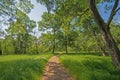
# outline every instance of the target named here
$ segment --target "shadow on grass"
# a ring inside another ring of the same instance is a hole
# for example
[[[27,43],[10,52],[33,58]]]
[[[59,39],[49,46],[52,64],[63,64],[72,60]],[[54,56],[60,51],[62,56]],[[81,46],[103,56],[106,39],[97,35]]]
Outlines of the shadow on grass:
[[[16,60],[12,61],[0,62],[0,80],[39,80],[41,74],[42,74],[45,63],[46,65],[47,60],[41,59],[24,59],[20,60]]]
[[[54,55],[93,55],[102,56],[102,53],[100,52],[70,52],[68,53],[54,53]],[[107,53],[106,56],[109,56],[109,53]]]
[[[120,71],[116,70],[112,64],[111,62],[104,60],[106,59],[100,60],[96,60],[98,59],[92,60],[87,60],[89,59],[80,61],[65,59],[63,60],[62,61],[63,65],[68,69],[69,69],[70,73],[74,75],[76,79],[77,80],[120,80]]]

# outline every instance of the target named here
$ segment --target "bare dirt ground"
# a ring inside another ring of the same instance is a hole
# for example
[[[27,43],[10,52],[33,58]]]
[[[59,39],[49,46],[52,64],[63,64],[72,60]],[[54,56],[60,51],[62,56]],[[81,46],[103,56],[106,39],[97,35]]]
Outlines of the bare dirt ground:
[[[57,56],[53,56],[53,57],[49,59],[48,63],[46,65],[44,72],[43,76],[42,74],[42,79],[40,80],[76,80],[72,78],[72,77],[68,72],[59,62],[59,60]]]

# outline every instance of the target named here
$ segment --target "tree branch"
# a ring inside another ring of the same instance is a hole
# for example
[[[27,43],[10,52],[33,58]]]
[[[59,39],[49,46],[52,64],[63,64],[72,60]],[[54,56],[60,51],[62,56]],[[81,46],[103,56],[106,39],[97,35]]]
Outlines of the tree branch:
[[[119,0],[115,0],[115,2],[113,7],[110,16],[106,24],[107,26],[109,26],[115,14],[116,14],[116,13],[119,10],[119,8],[117,9],[118,6]],[[116,9],[117,9],[117,10]]]
[[[89,12],[89,8],[87,8],[84,10],[83,11],[80,15],[84,15],[88,10]]]
[[[105,23],[98,11],[98,10],[95,4],[95,0],[89,0],[89,5],[95,19],[95,21],[99,24],[97,25],[105,24]],[[103,27],[102,25],[101,27]]]
[[[120,6],[116,11],[116,13],[120,10]]]

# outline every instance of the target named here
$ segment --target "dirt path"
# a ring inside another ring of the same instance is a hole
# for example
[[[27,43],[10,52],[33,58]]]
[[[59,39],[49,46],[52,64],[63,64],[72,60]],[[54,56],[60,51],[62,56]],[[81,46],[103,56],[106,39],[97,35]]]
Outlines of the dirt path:
[[[59,60],[57,56],[54,56],[51,58],[50,59],[46,65],[44,73],[41,80],[74,80],[71,76],[66,70],[62,65],[61,67],[61,63],[60,65]]]

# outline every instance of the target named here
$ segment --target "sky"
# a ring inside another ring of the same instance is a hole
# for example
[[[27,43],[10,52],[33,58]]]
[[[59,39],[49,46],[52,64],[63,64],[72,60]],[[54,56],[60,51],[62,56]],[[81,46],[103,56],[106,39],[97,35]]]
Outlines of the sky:
[[[38,22],[40,19],[41,21],[41,16],[43,13],[43,12],[47,11],[46,7],[42,5],[41,4],[36,2],[36,0],[31,0],[32,2],[33,5],[34,3],[34,9],[32,9],[30,13],[28,15],[30,18],[31,19]]]
[[[42,17],[43,12],[47,11],[46,7],[45,6],[40,4],[41,3],[36,2],[36,0],[31,0],[32,2],[30,3],[34,4],[34,7],[28,15],[29,16],[31,20],[33,20],[37,22],[41,20],[41,15]],[[36,32],[33,34],[37,37],[38,37],[42,34],[41,33],[38,29],[38,27],[37,27],[32,31]],[[38,26],[38,25],[37,24],[37,26]]]
[[[112,5],[112,7],[114,3],[110,3],[104,2],[106,3],[99,4],[99,11],[104,21],[107,22],[108,19],[110,15],[111,9],[112,8],[108,7],[106,8],[110,8],[110,10],[105,10],[105,6],[110,5],[108,6]],[[120,25],[120,14],[117,13],[119,12],[117,12],[113,19],[113,21],[119,23]],[[119,8],[120,6],[120,5],[118,6]],[[120,13],[120,10],[119,11]]]

